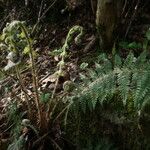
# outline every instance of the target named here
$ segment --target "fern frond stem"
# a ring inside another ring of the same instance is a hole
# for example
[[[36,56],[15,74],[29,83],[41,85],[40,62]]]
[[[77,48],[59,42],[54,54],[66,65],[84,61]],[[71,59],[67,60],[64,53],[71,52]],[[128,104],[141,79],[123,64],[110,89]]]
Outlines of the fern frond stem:
[[[65,111],[67,109],[70,107],[71,103],[69,103],[57,116],[54,120],[53,122],[57,121],[57,120]]]
[[[56,106],[52,108],[54,109],[51,110],[52,99],[53,101],[57,87],[59,79],[57,77],[55,84],[54,89],[52,93],[52,97],[51,95],[50,101],[48,105],[47,117],[48,123],[51,118],[52,114],[52,113],[54,110]],[[57,104],[56,102],[55,105]]]
[[[51,107],[52,100],[53,100],[56,92],[56,90],[59,82],[59,77],[61,76],[59,74],[55,82],[55,85],[52,93],[51,100],[48,107],[48,112],[47,114],[49,119],[51,119],[52,114],[56,106],[56,104],[52,111],[51,111],[50,107]],[[62,72],[62,65],[59,66],[59,72]],[[62,60],[64,60],[64,58],[62,57]],[[57,103],[56,103],[57,104]]]
[[[58,105],[58,101],[56,102],[55,103],[55,104],[52,109],[49,113],[49,118],[50,120],[55,110],[57,105]]]
[[[55,95],[58,84],[59,81],[59,77],[58,77],[55,83],[55,86],[52,94],[51,99],[53,99]]]
[[[49,132],[47,133],[46,133],[35,141],[32,145],[33,148],[37,145],[45,138],[51,133]]]
[[[80,39],[83,34],[83,27],[79,26],[76,26],[72,27],[67,35],[64,45],[62,47],[61,59],[61,63],[59,65],[58,72],[58,76],[55,82],[55,86],[53,91],[52,93],[51,100],[48,107],[48,111],[47,115],[50,121],[53,111],[54,111],[57,104],[57,102],[55,105],[53,109],[52,110],[50,109],[53,98],[54,99],[56,91],[59,81],[59,79],[63,71],[63,68],[65,64],[64,65],[66,54],[66,52],[69,47],[69,45],[71,42],[73,38],[74,33],[78,32],[80,33],[76,36],[75,40],[76,38],[76,42]]]
[[[66,128],[68,115],[71,104],[70,102],[70,105],[67,109],[65,114],[64,123],[65,128]]]
[[[29,54],[31,62],[32,68],[31,66],[32,70],[32,74],[33,84],[35,95],[35,102],[38,112],[40,126],[41,128],[41,122],[42,118],[41,117],[41,112],[42,114],[40,107],[40,103],[38,91],[38,83],[36,71],[34,60],[33,51],[31,41],[27,31],[23,24],[20,24],[20,26],[22,30],[25,35],[25,37],[27,41],[29,48]]]
[[[53,143],[56,147],[56,149],[61,150],[62,150],[58,144],[51,138],[49,136],[49,138]]]

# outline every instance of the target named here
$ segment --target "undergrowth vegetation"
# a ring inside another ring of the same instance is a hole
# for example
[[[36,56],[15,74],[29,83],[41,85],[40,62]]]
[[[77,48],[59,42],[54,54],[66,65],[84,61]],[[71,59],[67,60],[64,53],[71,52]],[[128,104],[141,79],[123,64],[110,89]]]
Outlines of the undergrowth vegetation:
[[[100,5],[93,0],[55,0],[29,1],[27,0],[18,2],[15,0],[0,0],[2,23],[0,27],[1,32],[0,37],[0,113],[0,149],[5,150],[99,150],[149,150],[150,148],[150,60],[150,30],[149,26],[143,29],[141,33],[142,37],[135,36],[136,40],[132,40],[128,36],[134,18],[142,9],[137,10],[140,3],[143,10],[147,2],[137,1],[121,1],[124,7],[116,1],[108,1],[96,0],[106,5],[106,12],[108,8],[114,12],[114,24],[107,25],[108,21],[113,17],[110,10],[110,19],[105,12],[104,21],[100,26],[101,33],[99,33],[95,24],[97,15],[101,14],[98,10]],[[107,47],[108,42],[105,38],[105,33],[110,27],[117,28],[111,31],[113,48],[106,49],[102,48],[102,41]],[[124,25],[121,32],[119,28]],[[120,17],[120,23],[116,20]],[[143,13],[147,13],[147,8]],[[113,34],[118,31],[118,35]],[[119,6],[118,10],[114,8]],[[6,22],[10,22],[5,25]]]
[[[82,70],[80,74],[81,82],[69,98],[73,102],[70,110],[71,114],[74,114],[77,122],[75,122],[78,127],[78,135],[75,135],[83,142],[78,141],[82,146],[88,144],[93,141],[93,145],[98,137],[95,138],[98,134],[100,139],[104,136],[105,137],[109,137],[114,136],[114,139],[120,128],[123,130],[129,130],[126,136],[123,133],[117,138],[112,142],[118,142],[121,137],[123,140],[122,144],[125,145],[125,150],[132,146],[132,149],[149,149],[149,135],[150,131],[148,126],[149,118],[150,101],[149,97],[150,89],[150,71],[149,52],[146,50],[148,49],[149,35],[148,30],[146,41],[143,45],[144,51],[136,58],[131,50],[126,58],[121,58],[117,53],[111,56],[104,53],[98,56],[97,60],[91,68],[87,67],[89,63],[82,63],[80,68]],[[104,133],[100,134],[101,130],[106,130],[102,124],[105,124],[105,126],[109,126],[107,130],[113,130],[113,126],[117,126],[115,131],[107,131],[111,133],[106,134]],[[94,135],[90,138],[92,138],[96,140],[91,140],[88,135]],[[87,138],[82,139],[83,137],[89,137],[86,139]],[[142,142],[139,141],[143,138]],[[84,119],[87,117],[89,119]]]
[[[88,108],[91,110],[95,109],[95,107],[98,102],[102,105],[106,102],[108,103],[114,98],[114,102],[120,99],[121,100],[123,105],[128,108],[128,105],[134,106],[135,110],[140,111],[142,110],[147,103],[149,103],[149,89],[150,91],[149,82],[150,74],[149,61],[147,58],[147,52],[145,51],[141,53],[141,54],[137,59],[132,52],[130,52],[126,59],[124,60],[123,61],[119,55],[115,55],[112,61],[109,59],[106,54],[104,54],[100,55],[97,62],[94,67],[94,69],[84,69],[88,71],[87,72],[86,75],[82,74],[81,73],[81,77],[84,83],[83,85],[81,94],[79,94],[79,101],[82,109],[85,113],[86,105],[90,107]]]
[[[75,82],[67,80],[63,84],[63,93],[59,95],[57,92],[57,88],[60,78],[64,76],[65,72],[66,59],[69,57],[67,52],[74,38],[76,44],[79,44],[83,35],[83,28],[79,26],[75,26],[71,28],[64,43],[63,47],[58,50],[53,51],[50,55],[59,56],[60,60],[54,73],[55,80],[54,89],[50,92],[39,91],[37,70],[34,62],[36,54],[33,50],[33,40],[30,38],[28,29],[25,26],[23,22],[15,21],[6,26],[1,37],[1,49],[4,51],[8,50],[8,65],[0,72],[7,73],[11,68],[15,68],[16,77],[24,96],[27,108],[25,114],[20,113],[18,109],[26,109],[21,106],[23,102],[16,94],[7,108],[11,110],[8,112],[9,124],[12,123],[10,127],[12,131],[12,144],[9,145],[8,150],[22,149],[27,145],[29,149],[36,148],[41,142],[39,136],[42,136],[45,142],[41,145],[44,149],[48,140],[52,141],[48,148],[52,147],[55,149],[61,149],[65,137],[70,138],[73,143],[69,145],[78,149],[92,149],[96,150],[101,149],[114,149],[119,148],[123,144],[125,149],[128,149],[132,145],[134,149],[149,149],[149,135],[148,137],[149,130],[147,127],[148,122],[144,122],[149,119],[149,115],[150,101],[149,97],[150,89],[150,77],[149,54],[148,50],[149,42],[149,30],[146,34],[146,37],[143,46],[143,52],[136,58],[131,50],[125,58],[120,57],[120,55],[113,50],[114,55],[109,55],[105,53],[100,54],[92,66],[88,68],[88,63],[83,62],[80,66],[79,81],[78,86]],[[33,90],[32,97],[28,94],[28,90],[25,86],[22,78],[21,71],[19,66],[22,61],[22,59],[27,53],[30,57],[30,65],[32,77]],[[62,135],[60,125],[63,127],[67,135]],[[129,48],[133,47],[137,44],[130,44]],[[118,134],[118,138],[112,140],[111,137],[115,138]],[[35,143],[31,144],[31,143],[33,137]],[[121,143],[118,143],[120,138],[122,138]],[[34,115],[32,114],[33,110],[36,111]],[[140,142],[141,138],[143,139],[141,144]],[[128,129],[131,132],[127,132]]]
[[[66,101],[63,102],[61,97],[57,96],[56,90],[59,83],[59,79],[64,76],[65,70],[64,71],[65,64],[65,60],[67,57],[67,51],[72,41],[75,40],[75,43],[78,44],[80,43],[83,32],[83,28],[80,26],[75,26],[70,29],[67,36],[64,44],[60,50],[58,54],[61,58],[56,67],[57,69],[53,75],[55,79],[55,84],[52,92],[46,93],[39,89],[38,82],[38,77],[35,62],[36,54],[33,48],[33,41],[30,37],[29,31],[23,22],[19,21],[14,21],[4,27],[1,37],[1,47],[2,51],[7,51],[8,54],[7,57],[8,62],[4,69],[0,69],[2,73],[6,74],[10,73],[13,79],[15,75],[15,80],[17,80],[19,86],[24,98],[22,98],[15,93],[13,98],[10,97],[11,101],[8,106],[7,109],[11,108],[8,115],[12,115],[10,121],[13,125],[12,126],[16,132],[17,129],[17,135],[13,132],[11,141],[14,141],[8,148],[8,150],[14,149],[22,149],[27,143],[29,149],[37,146],[40,141],[36,141],[33,145],[27,142],[26,138],[29,139],[28,134],[29,130],[33,131],[32,135],[34,138],[38,136],[37,129],[41,135],[46,134],[46,136],[60,136],[61,139],[61,129],[59,129],[59,123],[57,123],[62,114],[66,112],[71,104]],[[29,55],[30,61],[29,66],[26,67],[31,70],[32,80],[31,84],[33,84],[32,90],[33,88],[32,96],[30,96],[27,88],[24,83],[19,65],[24,62],[22,58],[26,55]],[[24,119],[24,115],[21,117],[18,109],[23,102],[24,99],[27,107],[26,115],[28,119]],[[64,83],[63,89],[67,92],[68,90],[67,85],[71,86],[69,81]],[[51,140],[51,145],[59,149],[57,142],[50,138]],[[33,115],[33,109],[36,112]],[[19,133],[23,133],[18,137]],[[41,146],[46,146],[46,143]],[[55,135],[48,135],[52,133]],[[50,130],[49,132],[49,128],[53,128]],[[18,113],[16,116],[16,112]],[[55,129],[55,125],[57,129]]]
[[[94,110],[98,102],[102,105],[109,102],[121,100],[124,107],[128,108],[128,106],[133,106],[133,107],[137,112],[141,112],[144,108],[149,102],[149,92],[150,88],[149,83],[150,73],[149,60],[148,43],[150,39],[149,36],[149,29],[146,35],[145,42],[143,45],[143,51],[138,57],[134,56],[134,54],[131,50],[127,56],[126,58],[122,58],[116,53],[113,55],[111,57],[104,53],[98,56],[97,60],[93,66],[92,68],[88,68],[88,63],[82,63],[80,67],[83,73],[80,73],[80,77],[83,83],[79,87],[78,85],[77,93],[75,93],[78,95],[72,98],[78,99],[77,101],[79,102],[84,113],[86,110],[86,106],[88,106],[90,110]],[[78,92],[81,91],[83,92]]]

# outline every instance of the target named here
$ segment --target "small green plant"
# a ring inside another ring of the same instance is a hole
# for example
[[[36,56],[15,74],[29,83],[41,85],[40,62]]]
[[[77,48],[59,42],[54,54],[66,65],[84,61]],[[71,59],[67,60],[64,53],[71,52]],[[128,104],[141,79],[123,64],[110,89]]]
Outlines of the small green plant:
[[[71,43],[74,38],[76,44],[79,44],[81,42],[81,38],[83,35],[83,28],[80,26],[75,26],[73,27],[72,27],[68,33],[64,44],[60,50],[59,48],[59,55],[61,59],[57,65],[58,69],[55,73],[55,74],[57,78],[55,82],[55,86],[51,96],[51,98],[48,108],[48,114],[47,112],[48,121],[51,117],[53,112],[54,111],[57,104],[56,102],[56,104],[51,111],[50,107],[51,109],[51,105],[52,99],[54,99],[56,91],[57,85],[58,87],[59,78],[62,76],[64,76],[65,59],[68,56],[67,51],[68,50]],[[67,109],[69,108],[70,104],[64,108],[56,118],[55,120]],[[74,37],[75,34],[77,34],[75,38]],[[58,53],[57,54],[58,56]]]
[[[33,46],[33,42],[29,35],[27,27],[26,27],[24,22],[18,21],[14,21],[12,22],[7,24],[5,28],[4,27],[3,32],[1,36],[1,42],[2,40],[3,44],[1,44],[1,47],[5,48],[9,53],[7,57],[8,61],[8,63],[6,67],[5,68],[6,71],[10,69],[11,67],[15,67],[16,72],[18,79],[20,83],[21,88],[24,93],[26,100],[26,102],[28,106],[29,114],[31,114],[31,110],[30,105],[28,101],[29,98],[25,87],[23,83],[18,65],[21,61],[23,54],[28,54],[30,58],[31,65],[32,71],[33,82],[35,94],[35,101],[36,107],[38,111],[39,122],[41,122],[41,112],[40,108],[39,99],[38,88],[37,77],[34,60],[34,52],[32,46]]]
[[[28,110],[29,114],[33,113],[31,112],[33,108],[31,109],[29,101],[30,98],[33,98],[35,101],[33,105],[36,107],[37,111],[38,117],[36,121],[39,122],[39,132],[48,131],[49,127],[50,126],[57,121],[64,112],[68,112],[68,110],[71,104],[70,102],[66,105],[60,106],[60,110],[56,110],[57,105],[59,108],[59,104],[64,102],[61,101],[63,96],[57,96],[56,91],[56,89],[58,85],[59,78],[64,75],[65,69],[65,58],[68,56],[67,51],[73,39],[74,41],[75,39],[75,43],[78,44],[80,43],[80,39],[83,33],[83,28],[79,26],[75,26],[71,28],[66,38],[66,39],[65,43],[61,49],[61,53],[59,53],[59,55],[61,59],[57,66],[57,70],[55,73],[56,79],[55,86],[53,91],[49,93],[45,93],[38,91],[38,83],[36,70],[35,66],[34,57],[33,42],[31,38],[28,30],[24,23],[25,22],[17,21],[13,21],[12,23],[8,24],[7,23],[6,29],[5,27],[1,36],[1,48],[5,49],[5,51],[8,51],[8,57],[7,55],[8,63],[6,67],[5,67],[3,71],[7,72],[10,68],[15,68],[16,73],[21,89],[24,93],[28,108]],[[29,96],[27,92],[27,90],[24,84],[23,83],[22,74],[21,76],[19,65],[22,61],[23,54],[24,55],[29,55],[30,59],[32,73],[33,92],[34,90],[33,96]],[[24,139],[23,135],[20,135],[17,140],[16,138],[15,138],[13,143],[9,146],[9,149],[21,149],[22,147],[22,143]],[[64,91],[69,91],[70,87],[70,82],[66,82],[66,84],[64,84]],[[75,34],[76,36],[74,40],[74,38]],[[32,122],[32,118],[31,116],[31,120]],[[30,115],[29,118],[30,120]],[[36,128],[31,128],[34,129]]]

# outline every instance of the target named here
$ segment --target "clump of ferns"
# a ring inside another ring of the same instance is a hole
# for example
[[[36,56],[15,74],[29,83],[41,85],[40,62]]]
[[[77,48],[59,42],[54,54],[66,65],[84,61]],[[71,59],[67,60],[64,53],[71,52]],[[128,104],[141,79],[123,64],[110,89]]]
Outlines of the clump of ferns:
[[[41,121],[41,114],[39,98],[38,90],[38,86],[37,77],[34,59],[33,42],[33,41],[30,37],[27,27],[26,27],[24,22],[18,21],[14,21],[12,22],[7,24],[5,28],[3,30],[1,37],[2,45],[1,43],[1,48],[6,50],[7,52],[8,50],[8,57],[7,55],[8,62],[7,66],[4,69],[4,71],[8,71],[10,68],[14,68],[22,91],[23,91],[25,97],[25,101],[26,101],[28,107],[29,117],[30,119],[31,111],[31,107],[29,101],[30,97],[29,96],[26,88],[23,82],[20,71],[19,65],[22,61],[22,58],[24,54],[25,54],[29,55],[30,59],[32,73],[33,85],[34,91],[34,95],[35,105],[38,112],[38,118],[40,123]]]
[[[93,68],[85,68],[83,73],[81,74],[82,84],[81,82],[69,98],[73,101],[71,107],[70,111],[69,116],[74,116],[73,122],[79,126],[77,136],[82,136],[83,132],[81,135],[79,133],[86,129],[86,125],[90,125],[89,121],[85,121],[86,116],[88,119],[89,117],[94,118],[96,114],[96,117],[101,116],[100,118],[104,120],[108,120],[112,123],[116,125],[120,125],[128,127],[133,131],[138,134],[140,126],[139,125],[139,120],[143,113],[145,113],[145,109],[150,102],[149,94],[150,92],[150,62],[148,58],[147,60],[148,52],[144,50],[137,59],[131,51],[126,59],[122,59],[117,53],[113,58],[113,60],[109,58],[106,54],[103,54],[98,57],[98,60]],[[133,135],[132,137],[137,140],[137,135]],[[132,140],[131,136],[128,137]],[[89,115],[93,114],[94,116]],[[88,133],[89,131],[87,127]]]
[[[81,75],[82,81],[83,79],[83,84],[75,91],[75,95],[71,97],[73,100],[73,106],[77,107],[80,106],[84,113],[88,107],[90,110],[94,110],[98,102],[102,105],[112,103],[116,104],[117,102],[118,104],[121,99],[122,104],[127,111],[130,112],[128,111],[136,112],[135,114],[139,115],[144,109],[147,104],[149,104],[150,100],[149,96],[150,90],[150,63],[149,59],[147,59],[148,54],[147,49],[146,51],[147,46],[144,45],[144,50],[140,55],[140,56],[136,58],[132,52],[129,53],[126,59],[123,59],[117,54],[114,55],[112,60],[108,58],[109,57],[105,54],[101,54],[98,58],[98,60],[95,64],[95,68],[89,69],[85,69],[86,71],[86,75],[82,74]],[[148,44],[149,39],[147,39],[146,45]]]
[[[15,69],[18,80],[21,87],[21,89],[24,93],[25,99],[28,107],[29,115],[30,117],[31,113],[31,109],[29,101],[30,98],[28,94],[27,95],[27,90],[23,82],[20,71],[19,66],[19,65],[22,60],[21,57],[22,59],[23,54],[28,54],[30,57],[31,66],[33,82],[34,90],[34,95],[35,105],[38,113],[39,127],[40,128],[45,129],[51,120],[56,107],[62,98],[58,96],[56,96],[56,89],[58,85],[59,77],[63,76],[65,63],[65,59],[67,56],[67,50],[68,50],[71,43],[74,38],[74,35],[76,35],[75,40],[76,43],[79,43],[82,35],[83,35],[83,28],[79,26],[75,26],[71,28],[66,38],[65,44],[63,45],[62,50],[60,54],[61,60],[57,65],[58,69],[55,73],[55,74],[57,78],[54,89],[52,92],[51,97],[50,94],[44,95],[44,99],[46,99],[46,103],[44,103],[44,105],[48,105],[48,107],[49,108],[43,111],[43,105],[40,100],[42,98],[38,95],[40,94],[38,90],[38,83],[35,65],[34,58],[33,44],[33,40],[31,39],[27,29],[24,23],[25,22],[17,21],[13,21],[12,23],[8,24],[7,23],[6,29],[5,27],[1,36],[1,40],[3,43],[1,44],[1,48],[2,48],[9,51],[9,53],[7,57],[8,61],[7,65],[4,69],[4,71],[6,71],[13,67]],[[54,120],[53,123],[66,111],[69,109],[70,103],[69,104],[60,110],[59,111]],[[64,90],[66,90],[66,86],[68,86],[66,83],[64,86]],[[44,108],[47,108],[47,107],[44,106]],[[54,101],[54,106],[53,104]]]
[[[87,119],[91,117],[93,119],[96,115],[101,116],[104,120],[108,120],[112,123],[119,125],[132,125],[131,130],[135,131],[135,124],[138,129],[137,125],[139,124],[138,120],[141,114],[145,108],[144,107],[149,103],[150,81],[150,68],[149,64],[150,62],[148,58],[149,54],[147,50],[148,39],[143,46],[144,51],[140,55],[137,59],[131,51],[126,58],[121,58],[117,53],[111,58],[104,53],[99,56],[95,64],[90,68],[88,68],[88,64],[84,63],[80,66],[83,71],[80,75],[81,81],[75,89],[68,97],[72,103],[70,111],[68,118],[68,127],[70,126],[76,129],[76,133],[74,133],[74,130],[70,131],[71,135],[70,136],[74,136],[73,140],[83,135],[83,131],[85,128],[86,138],[87,134],[88,127],[92,121]],[[90,110],[93,113],[89,113]]]

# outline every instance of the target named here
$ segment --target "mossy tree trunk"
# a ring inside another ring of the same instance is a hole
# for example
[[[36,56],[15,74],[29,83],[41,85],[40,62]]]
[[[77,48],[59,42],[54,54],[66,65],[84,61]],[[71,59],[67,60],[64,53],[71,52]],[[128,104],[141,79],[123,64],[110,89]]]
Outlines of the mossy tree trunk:
[[[120,17],[121,9],[121,5],[123,0],[97,0],[97,8],[96,19],[96,23],[98,34],[100,46],[101,49],[106,51],[110,51],[112,49],[114,42],[115,36],[114,38],[114,33],[116,29],[119,17]]]

